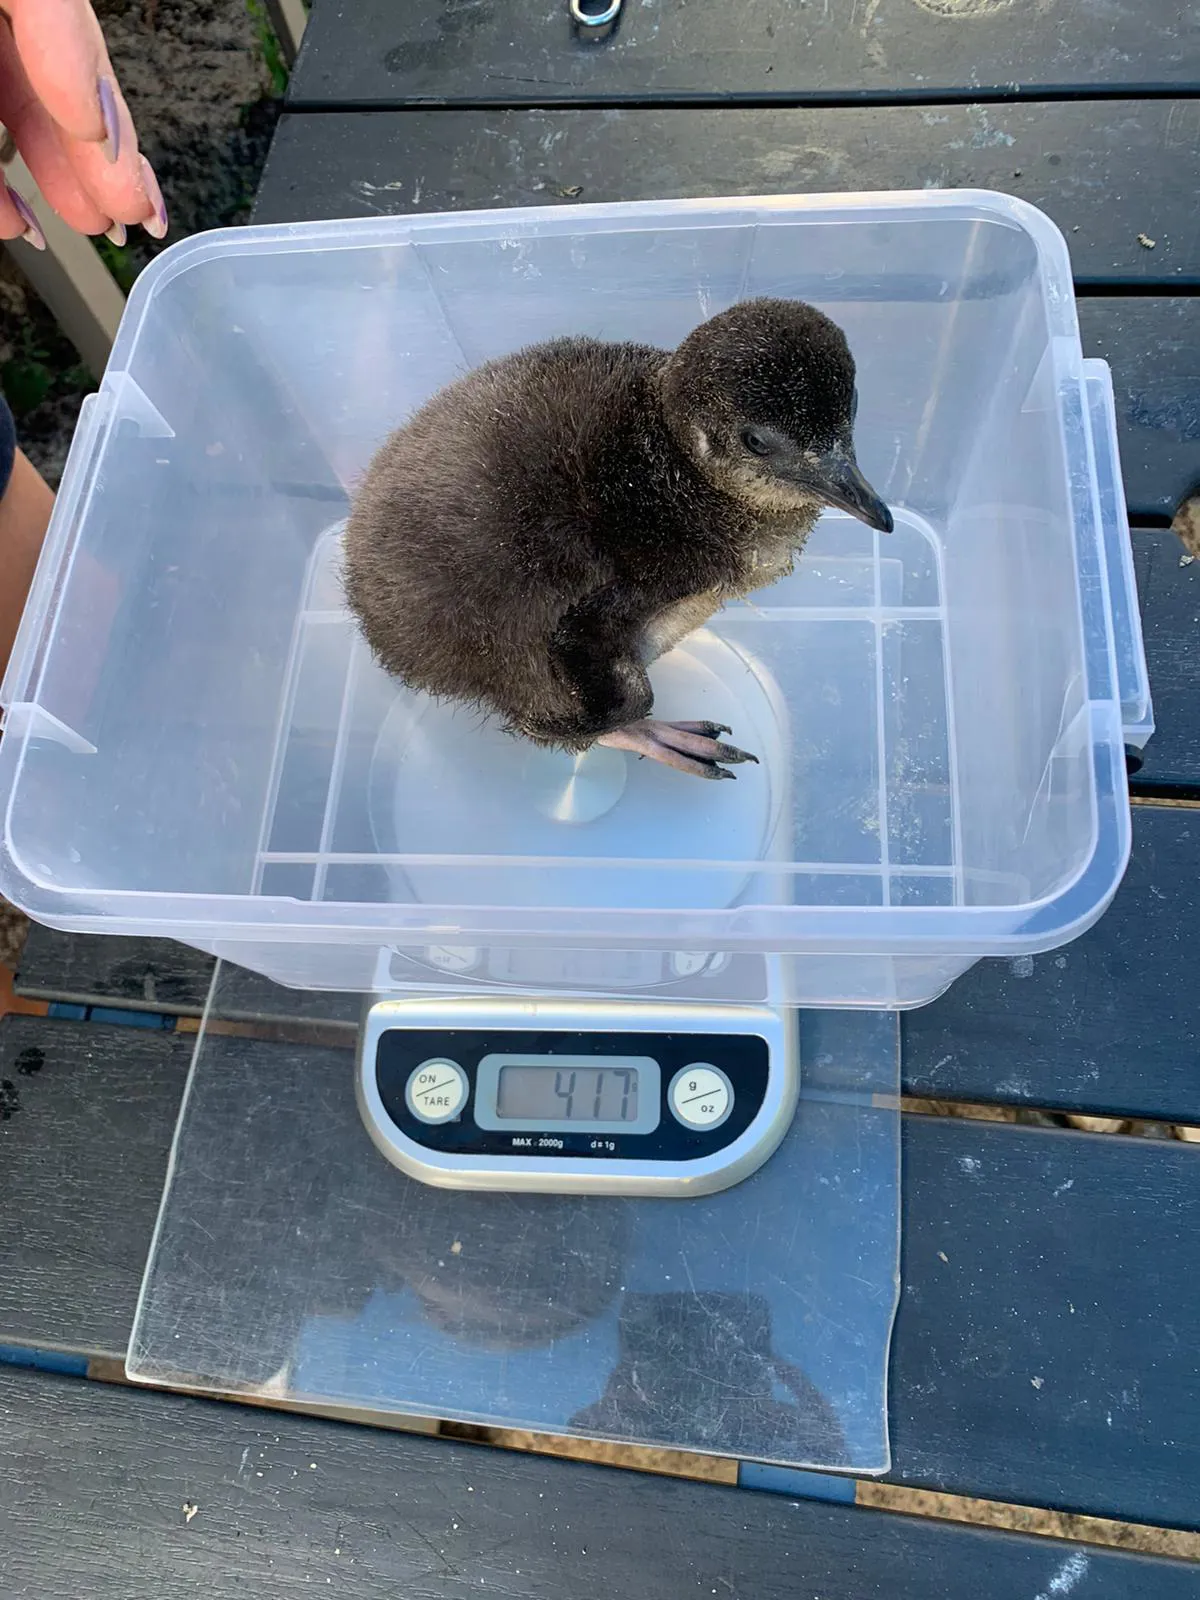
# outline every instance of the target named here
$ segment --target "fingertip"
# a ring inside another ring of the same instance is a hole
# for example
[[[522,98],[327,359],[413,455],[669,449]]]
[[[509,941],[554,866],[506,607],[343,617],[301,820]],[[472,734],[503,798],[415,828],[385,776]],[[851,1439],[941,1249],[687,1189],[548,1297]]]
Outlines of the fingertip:
[[[36,250],[45,251],[47,247],[47,242],[32,208],[22,195],[10,185],[4,184],[5,195],[15,214],[18,222],[23,228],[23,232],[12,236],[22,238]]]
[[[65,154],[74,177],[100,216],[86,231],[102,232],[116,222],[132,227],[142,222],[154,210],[154,198],[146,185],[135,143],[124,142],[118,163],[110,164],[96,143],[64,140]]]
[[[15,47],[15,70],[60,129],[69,136],[85,142],[100,144],[106,137],[105,115],[98,84],[106,74],[115,86],[101,28],[88,0],[1,0],[0,12],[6,13]],[[120,91],[113,95],[114,107]]]
[[[157,241],[162,241],[168,230],[169,222],[164,200],[157,178],[147,158],[143,154],[139,159],[143,183],[152,207],[152,216],[142,222],[142,226],[149,235]]]

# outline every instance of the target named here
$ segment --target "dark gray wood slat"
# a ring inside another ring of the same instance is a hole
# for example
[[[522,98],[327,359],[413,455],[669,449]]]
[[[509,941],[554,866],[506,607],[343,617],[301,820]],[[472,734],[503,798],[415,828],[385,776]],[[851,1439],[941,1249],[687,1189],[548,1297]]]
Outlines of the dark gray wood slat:
[[[903,1293],[893,1341],[890,1406],[894,1479],[1002,1500],[1074,1507],[1103,1516],[1195,1527],[1200,1513],[1200,1389],[1196,1374],[1197,1253],[1200,1248],[1200,1154],[1194,1145],[910,1115],[904,1119]]]
[[[202,1015],[216,964],[213,958],[175,941],[66,933],[31,923],[15,982],[16,992],[26,998],[191,1017]],[[221,1014],[228,1019],[326,1022],[341,1026],[357,1026],[362,1010],[361,995],[284,988],[249,970],[226,964]]]
[[[616,31],[606,40],[575,33],[565,4],[517,5],[497,0],[352,0],[323,0],[314,9],[289,93],[292,104],[396,107],[405,104],[543,105],[564,102],[834,100],[863,96],[927,99],[941,94],[1078,92],[1092,86],[1131,91],[1197,84],[1195,13],[1181,0],[1114,0],[1065,8],[1032,0],[811,0],[747,0],[734,7],[722,0],[626,0]]]
[[[1135,569],[1157,730],[1144,751],[1144,764],[1131,783],[1136,792],[1200,795],[1200,562],[1189,559],[1179,539],[1169,531],[1136,530],[1134,537]],[[1179,880],[1179,888],[1193,881],[1190,872]]]
[[[506,205],[742,193],[869,189],[948,183],[998,187],[1039,204],[1063,227],[1081,281],[1098,287],[1130,282],[1163,287],[1164,294],[1083,296],[1078,307],[1086,355],[1101,355],[1113,365],[1127,504],[1135,521],[1162,524],[1200,479],[1200,427],[1193,355],[1200,338],[1200,298],[1166,293],[1171,286],[1198,282],[1200,241],[1178,221],[1189,213],[1177,194],[1180,182],[1193,189],[1199,102],[1183,103],[1191,149],[1176,148],[1171,103],[1119,103],[1111,121],[1105,104],[777,111],[456,112],[296,115],[282,118],[258,195],[255,220],[266,222]],[[1157,241],[1152,251],[1138,243],[1141,232]],[[1095,151],[1081,171],[1078,150]]]
[[[166,1162],[194,1039],[156,1031],[8,1016],[0,1024],[0,1341],[105,1353],[124,1351],[165,1177]]]
[[[202,1592],[218,1600],[251,1592],[268,1600],[327,1590],[346,1597],[519,1595],[529,1600],[570,1600],[588,1593],[636,1594],[654,1600],[721,1594],[830,1600],[995,1600],[1072,1592],[1089,1600],[1193,1600],[1200,1592],[1200,1566],[913,1518],[430,1440],[206,1401],[0,1368],[0,1528],[10,1600],[177,1600]]]
[[[104,1005],[162,1014],[200,1016],[215,963],[212,957],[170,940],[72,934],[32,924],[23,950],[16,985],[19,993],[28,998],[91,1005]]]
[[[16,992],[26,998],[198,1018],[204,1010],[216,962],[214,958],[173,940],[67,933],[31,923],[15,982]],[[316,1021],[355,1026],[362,1014],[361,996],[333,992],[286,989],[253,972],[227,964],[222,1011],[226,1018]]]
[[[1172,287],[1200,282],[1200,241],[1188,220],[1200,139],[1200,101],[1130,100],[888,107],[463,111],[409,112],[394,117],[348,112],[285,115],[279,123],[256,202],[256,222],[513,206],[753,194],[967,187],[998,189],[1033,203],[1052,216],[1066,235],[1080,283],[1134,282]],[[1152,250],[1139,243],[1139,233],[1155,240]]]
[[[902,1071],[905,1093],[917,1096],[1018,1104],[1200,1123],[1200,1011],[1191,988],[1182,978],[1200,941],[1200,810],[1137,805],[1133,811],[1134,844],[1130,865],[1113,905],[1092,930],[1064,949],[1034,957],[983,961],[957,981],[942,999],[902,1017]]]
[[[1131,518],[1136,522],[1169,523],[1182,500],[1200,490],[1200,381],[1196,354],[1200,346],[1200,296],[1153,296],[1139,297],[1082,297],[1077,305],[1085,354],[1105,358],[1113,369],[1121,463]]]
[[[1196,1314],[1195,1260],[1200,1241],[1200,1191],[1194,1146],[911,1116],[904,1118],[905,1197],[903,1291],[891,1365],[893,1475],[899,1481],[989,1497],[1181,1526],[1194,1526],[1200,1513],[1193,1487],[1200,1469],[1200,1403],[1189,1331]],[[44,1095],[1,1125],[0,1206],[7,1242],[0,1272],[0,1341],[118,1356],[124,1351],[181,1091],[176,1065],[157,1051],[137,1051],[100,1086],[80,1063],[80,1032],[124,1034],[162,1046],[170,1037],[33,1019],[14,1035],[12,1019],[0,1026],[0,1043],[38,1039],[46,1061],[36,1080]],[[37,1221],[32,1245],[25,1238],[25,1217]],[[19,1186],[4,1177],[10,1167],[25,1177]]]

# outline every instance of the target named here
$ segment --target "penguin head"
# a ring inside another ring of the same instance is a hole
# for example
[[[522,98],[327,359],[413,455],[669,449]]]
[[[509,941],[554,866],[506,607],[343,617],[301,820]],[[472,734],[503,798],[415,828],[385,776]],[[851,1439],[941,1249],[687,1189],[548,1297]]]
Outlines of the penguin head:
[[[862,474],[855,459],[853,431],[857,402],[854,361],[841,328],[815,308],[800,301],[763,298],[743,302],[699,325],[665,361],[659,381],[663,412],[675,441],[707,479],[758,514],[786,515],[833,505],[884,533],[893,529],[892,514]]]

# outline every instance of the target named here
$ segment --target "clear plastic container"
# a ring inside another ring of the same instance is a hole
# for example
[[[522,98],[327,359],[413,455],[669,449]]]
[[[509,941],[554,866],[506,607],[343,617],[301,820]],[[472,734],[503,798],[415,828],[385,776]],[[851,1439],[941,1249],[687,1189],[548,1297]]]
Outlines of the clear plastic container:
[[[1045,215],[1005,195],[949,191],[568,207],[237,230],[197,237],[161,255],[135,286],[100,394],[87,403],[4,692],[2,892],[44,922],[72,930],[169,935],[297,987],[396,990],[484,987],[888,1007],[928,1002],[980,955],[1045,951],[1085,931],[1115,893],[1130,847],[1123,749],[1152,730],[1106,366],[1081,356],[1067,248]],[[654,669],[660,710],[724,720],[763,760],[733,784],[705,785],[605,750],[583,760],[543,753],[405,691],[373,665],[340,601],[338,540],[353,483],[386,433],[440,386],[476,363],[552,335],[576,332],[672,345],[705,316],[759,293],[807,298],[845,327],[860,369],[859,460],[897,516],[890,537],[827,514],[793,576],[719,615]]]

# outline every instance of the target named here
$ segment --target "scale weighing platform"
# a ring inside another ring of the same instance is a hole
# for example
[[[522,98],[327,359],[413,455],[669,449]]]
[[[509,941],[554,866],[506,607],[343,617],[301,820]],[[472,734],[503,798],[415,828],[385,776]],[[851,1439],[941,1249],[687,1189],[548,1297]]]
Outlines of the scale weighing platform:
[[[363,1025],[357,1082],[359,1104],[371,1139],[400,1170],[425,1183],[451,1188],[619,1195],[689,1196],[713,1193],[737,1183],[759,1167],[779,1145],[794,1115],[799,1087],[795,1015],[758,1007],[557,1000],[542,1002],[490,998],[447,1000],[384,1000],[371,1005]]]

